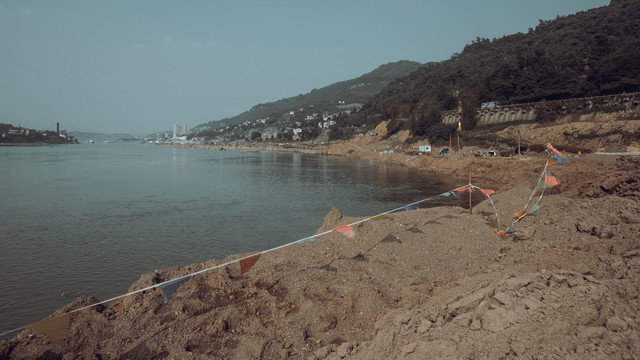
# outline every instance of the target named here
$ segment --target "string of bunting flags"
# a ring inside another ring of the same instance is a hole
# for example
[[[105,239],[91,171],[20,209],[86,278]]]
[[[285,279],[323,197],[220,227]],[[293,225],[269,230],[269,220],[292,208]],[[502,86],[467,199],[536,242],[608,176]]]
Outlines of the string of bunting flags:
[[[156,288],[161,289],[165,302],[169,301],[172,296],[180,287],[184,283],[195,276],[234,264],[239,264],[241,276],[247,273],[258,261],[263,255],[289,246],[311,242],[313,248],[319,237],[335,232],[340,233],[350,238],[355,238],[354,226],[368,221],[393,220],[390,214],[400,211],[412,210],[418,208],[420,204],[460,194],[466,191],[472,192],[478,189],[490,202],[496,215],[497,227],[492,231],[504,239],[505,235],[518,231],[512,227],[527,215],[537,215],[540,210],[539,204],[545,189],[558,185],[560,181],[549,174],[547,167],[555,163],[569,162],[565,157],[550,144],[546,144],[546,148],[550,155],[546,163],[538,183],[523,210],[514,214],[517,218],[507,229],[501,229],[497,211],[491,195],[496,191],[481,188],[470,183],[446,192],[433,196],[366,218],[282,245],[229,261],[182,276],[117,296],[27,325],[1,333],[2,336],[24,329],[32,329],[42,331],[53,343],[62,344],[66,335],[66,330],[69,325],[71,314],[111,302],[126,297]],[[534,196],[539,190],[542,194],[533,205],[529,206]]]
[[[277,247],[262,251],[237,259],[229,261],[195,272],[117,296],[52,317],[42,320],[38,322],[0,333],[1,336],[24,329],[40,330],[54,343],[62,344],[68,327],[71,314],[114,301],[126,297],[156,288],[161,289],[165,302],[169,301],[172,296],[180,287],[184,283],[191,278],[200,274],[222,268],[236,263],[240,265],[240,275],[246,274],[258,261],[262,255],[293,245],[311,242],[313,248],[317,239],[322,236],[335,232],[340,233],[350,238],[355,238],[354,226],[368,221],[394,220],[390,215],[395,212],[415,209],[422,203],[457,195],[465,191],[479,190],[493,203],[490,196],[495,190],[483,189],[472,184],[468,184],[440,194],[391,210],[342,226],[294,241]]]
[[[525,205],[523,210],[514,213],[515,219],[510,226],[505,229],[501,229],[499,225],[494,230],[495,233],[504,239],[507,234],[512,234],[518,231],[514,226],[525,217],[528,215],[537,216],[540,211],[540,203],[544,194],[545,189],[551,188],[560,184],[559,179],[551,175],[549,170],[549,166],[561,163],[569,163],[565,155],[553,147],[551,143],[547,143],[545,146],[546,151],[549,156],[545,163],[543,170],[533,191]],[[537,193],[539,193],[539,196],[536,202],[532,204],[531,203]]]

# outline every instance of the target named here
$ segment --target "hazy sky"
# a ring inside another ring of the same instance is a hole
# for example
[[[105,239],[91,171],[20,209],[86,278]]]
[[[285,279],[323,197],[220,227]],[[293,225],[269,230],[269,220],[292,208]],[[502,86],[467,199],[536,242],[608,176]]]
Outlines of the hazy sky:
[[[425,62],[446,60],[477,37],[496,38],[537,27],[540,18],[546,20],[609,4],[609,0],[421,0],[380,1],[376,0],[209,1],[113,0],[0,0],[0,122],[38,129],[55,129],[55,123],[60,121],[62,129],[113,133],[146,134],[172,129],[173,123],[195,125],[236,115],[259,103],[271,102],[362,75],[385,63],[403,60]]]

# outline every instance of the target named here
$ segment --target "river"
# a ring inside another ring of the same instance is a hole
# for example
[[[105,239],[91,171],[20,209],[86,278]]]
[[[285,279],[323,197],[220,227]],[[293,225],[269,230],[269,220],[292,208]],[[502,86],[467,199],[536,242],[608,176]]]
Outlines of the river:
[[[268,249],[311,235],[320,227],[326,214],[335,206],[346,216],[367,216],[377,214],[460,186],[449,179],[425,174],[400,166],[374,165],[337,158],[291,153],[251,153],[172,148],[151,145],[114,143],[23,147],[0,147],[0,273],[3,277],[3,288],[0,292],[0,332],[35,322],[82,295],[92,295],[102,300],[125,293],[130,285],[144,273],[170,266],[181,266],[213,259],[221,259],[231,254]]]

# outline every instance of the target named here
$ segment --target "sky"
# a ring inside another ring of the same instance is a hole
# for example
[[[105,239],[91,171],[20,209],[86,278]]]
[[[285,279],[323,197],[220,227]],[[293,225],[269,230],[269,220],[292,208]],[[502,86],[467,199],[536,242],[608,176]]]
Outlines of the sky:
[[[310,90],[357,77],[389,62],[410,60],[422,63],[447,60],[478,37],[493,39],[534,28],[542,21],[606,5],[610,0],[392,0],[322,0],[261,1],[233,0],[171,0],[0,0],[0,122],[39,130],[54,129],[59,121],[62,130],[143,135],[171,130],[174,123],[196,125],[237,115],[256,105],[306,93]]]

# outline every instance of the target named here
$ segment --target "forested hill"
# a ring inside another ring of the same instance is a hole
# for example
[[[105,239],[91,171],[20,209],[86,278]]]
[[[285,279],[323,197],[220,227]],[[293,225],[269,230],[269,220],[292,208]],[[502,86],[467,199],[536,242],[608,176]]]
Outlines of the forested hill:
[[[395,80],[364,106],[362,111],[350,117],[349,123],[353,125],[377,123],[381,118],[405,117],[420,118],[426,103],[437,105],[442,110],[454,109],[457,105],[456,90],[466,106],[476,106],[483,102],[498,101],[505,103],[531,102],[627,92],[640,91],[640,0],[612,0],[610,5],[547,21],[541,20],[535,29],[530,28],[526,34],[520,33],[496,39],[477,38],[460,53],[443,62],[426,64],[407,77]]]
[[[392,80],[406,76],[420,67],[421,63],[410,61],[399,61],[380,66],[376,69],[355,79],[340,82],[318,89],[314,89],[307,93],[269,103],[255,105],[248,111],[233,117],[200,125],[192,130],[196,131],[208,128],[215,128],[242,123],[246,121],[264,118],[290,110],[313,105],[313,112],[335,112],[340,104],[347,105],[357,103],[364,104],[374,95],[378,93],[388,85]]]

